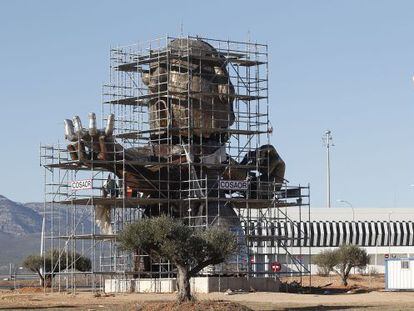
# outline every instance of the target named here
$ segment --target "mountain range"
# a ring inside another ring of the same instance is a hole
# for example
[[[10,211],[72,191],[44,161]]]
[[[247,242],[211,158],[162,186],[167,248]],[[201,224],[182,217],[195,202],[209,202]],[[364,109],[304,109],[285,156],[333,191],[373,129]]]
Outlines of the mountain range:
[[[0,195],[0,274],[8,274],[10,262],[18,267],[29,254],[40,253],[40,246],[43,215],[42,217],[44,203],[39,202],[21,203],[13,201],[4,196]],[[61,232],[65,231],[65,223],[70,220],[72,215],[70,209],[63,209],[58,209],[54,219],[61,218]],[[77,218],[82,220],[82,224],[85,231],[90,230],[92,224],[89,217],[85,217],[84,213],[85,209],[79,209],[76,213],[81,215]],[[46,228],[50,228],[48,217],[45,224]]]
[[[0,195],[0,233],[9,234],[14,236],[18,236],[30,234],[37,233],[41,232],[42,221],[42,217],[38,208],[39,204],[33,203],[24,204],[15,202],[10,200],[4,196]]]

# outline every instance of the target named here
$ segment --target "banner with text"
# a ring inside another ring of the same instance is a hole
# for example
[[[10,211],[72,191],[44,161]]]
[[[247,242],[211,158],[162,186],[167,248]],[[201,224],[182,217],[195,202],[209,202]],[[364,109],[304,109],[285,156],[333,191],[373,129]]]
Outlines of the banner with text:
[[[248,181],[240,180],[239,181],[235,180],[220,180],[219,188],[221,189],[228,190],[247,190],[248,188]]]
[[[75,191],[79,190],[92,189],[92,179],[86,179],[84,180],[73,181],[70,183],[71,189],[71,190]]]

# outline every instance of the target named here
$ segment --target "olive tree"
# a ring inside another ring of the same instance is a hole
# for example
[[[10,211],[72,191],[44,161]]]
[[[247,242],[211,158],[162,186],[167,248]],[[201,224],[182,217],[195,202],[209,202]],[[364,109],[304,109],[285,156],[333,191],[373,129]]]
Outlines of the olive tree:
[[[345,286],[349,285],[347,281],[352,268],[358,268],[362,269],[366,267],[369,263],[369,256],[366,251],[366,250],[359,247],[355,245],[343,245],[338,249],[336,251],[337,263],[334,268],[334,270],[341,278],[343,285]]]
[[[325,276],[329,275],[329,274],[334,268],[337,263],[337,254],[338,253],[333,250],[326,250],[316,255],[313,261],[318,267],[321,274]]]
[[[91,260],[88,258],[77,253],[66,252],[64,251],[52,250],[47,252],[42,256],[33,254],[28,256],[24,261],[23,266],[29,270],[38,274],[42,286],[51,286],[51,282],[53,278],[57,273],[66,269],[74,268],[79,271],[85,272],[91,270]]]
[[[210,265],[215,265],[224,262],[228,257],[236,252],[237,248],[237,241],[235,235],[227,230],[222,229],[215,227],[204,229],[197,229],[189,227],[180,221],[166,216],[146,218],[125,227],[118,237],[121,249],[137,253],[145,253],[155,260],[162,258],[169,260],[177,268],[177,278],[178,300],[180,302],[188,301],[192,299],[189,280],[204,268]]]
[[[369,263],[369,256],[365,250],[355,245],[343,245],[338,248],[334,250],[329,250],[321,253],[315,257],[315,262],[324,272],[328,271],[328,273],[332,271],[336,273],[341,277],[342,283],[345,286],[349,285],[347,281],[351,272],[352,268],[358,268],[362,269],[366,267]]]

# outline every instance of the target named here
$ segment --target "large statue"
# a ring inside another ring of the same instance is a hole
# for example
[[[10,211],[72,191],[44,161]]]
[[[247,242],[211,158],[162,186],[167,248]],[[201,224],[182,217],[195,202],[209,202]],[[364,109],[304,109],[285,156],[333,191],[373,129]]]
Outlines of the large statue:
[[[169,128],[188,128],[188,118],[191,118],[190,122],[192,129],[191,135],[208,138],[212,135],[220,133],[220,129],[227,129],[234,123],[235,117],[233,110],[234,89],[227,71],[225,59],[209,44],[201,40],[176,39],[170,43],[169,48],[171,55],[179,56],[170,60],[168,66],[163,62],[157,60],[150,64],[149,72],[143,73],[142,80],[148,87],[150,94],[161,94],[149,101],[150,121],[150,129],[160,129],[155,134],[163,134]],[[179,133],[184,136],[188,136],[187,131],[183,130]],[[190,62],[187,58],[188,54],[191,58]]]
[[[235,91],[226,68],[226,59],[209,44],[201,40],[178,39],[171,42],[168,47],[170,54],[174,56],[169,59],[158,60],[149,64],[149,70],[142,71],[142,80],[148,88],[148,98],[146,103],[149,113],[150,134],[148,145],[141,147],[125,148],[114,139],[115,115],[109,115],[105,129],[97,129],[95,113],[89,114],[89,128],[84,128],[79,117],[75,116],[72,120],[65,120],[65,138],[71,142],[68,146],[72,159],[80,162],[85,166],[103,169],[113,173],[125,183],[121,185],[124,195],[128,190],[134,197],[147,198],[172,199],[167,203],[162,200],[155,207],[150,204],[142,206],[147,216],[155,216],[161,213],[168,213],[174,217],[193,216],[195,221],[234,228],[240,228],[240,222],[231,204],[226,204],[225,200],[195,200],[190,203],[177,200],[192,197],[226,198],[226,191],[219,191],[217,181],[221,179],[228,180],[245,180],[250,182],[249,198],[271,198],[269,182],[283,183],[284,179],[285,164],[272,145],[265,145],[244,154],[244,158],[239,163],[226,152],[226,144],[230,138],[227,131],[235,121],[233,106]],[[112,233],[110,222],[110,206],[96,206],[97,221],[103,233]],[[106,198],[119,196],[114,180],[108,179],[103,194]],[[199,181],[207,179],[207,185],[198,185]],[[246,196],[246,191],[238,191],[241,197]]]

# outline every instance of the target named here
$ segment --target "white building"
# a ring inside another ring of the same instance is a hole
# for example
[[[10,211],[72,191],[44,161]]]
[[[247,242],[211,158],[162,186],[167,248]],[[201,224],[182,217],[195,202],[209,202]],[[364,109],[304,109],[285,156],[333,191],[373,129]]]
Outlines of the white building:
[[[301,223],[297,209],[287,210],[292,222],[286,222],[269,230],[269,225],[261,232],[262,235],[286,236],[285,247],[291,256],[282,255],[277,258],[267,255],[276,253],[274,240],[265,242],[257,250],[256,260],[267,264],[258,266],[258,272],[269,270],[269,262],[278,261],[282,264],[282,272],[287,273],[295,267],[292,261],[296,260],[311,268],[312,273],[317,273],[317,267],[309,264],[311,256],[319,253],[324,250],[334,248],[344,244],[354,244],[366,249],[371,259],[368,269],[379,273],[385,273],[385,258],[405,258],[414,257],[414,208],[358,208],[349,207],[345,208],[311,208],[310,222],[305,221],[302,213]]]
[[[403,259],[387,259],[385,262],[385,290],[414,290],[414,258],[405,258]]]

